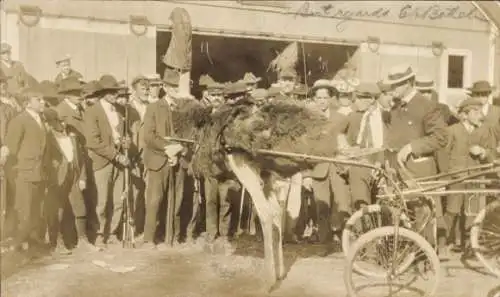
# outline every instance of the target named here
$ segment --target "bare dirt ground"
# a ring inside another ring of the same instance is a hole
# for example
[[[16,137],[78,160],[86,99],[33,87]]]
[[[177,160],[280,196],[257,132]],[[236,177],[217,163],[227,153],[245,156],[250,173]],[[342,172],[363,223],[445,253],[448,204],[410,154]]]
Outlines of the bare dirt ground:
[[[167,251],[149,251],[137,249],[124,249],[120,246],[114,246],[105,252],[86,254],[75,254],[63,257],[44,257],[19,267],[22,259],[14,254],[2,255],[2,269],[1,296],[8,297],[90,297],[138,296],[156,297],[220,297],[239,296],[258,297],[263,296],[320,297],[324,296],[343,297],[347,296],[343,281],[344,258],[340,253],[328,253],[327,247],[316,245],[289,245],[285,247],[285,254],[289,271],[287,276],[272,292],[268,292],[263,282],[263,260],[262,243],[239,239],[234,255],[227,255],[206,251],[201,246],[177,247]],[[442,279],[437,297],[500,297],[500,279],[484,274],[476,260],[469,263],[479,271],[468,269],[458,259],[442,264]],[[115,268],[121,271],[111,271]]]

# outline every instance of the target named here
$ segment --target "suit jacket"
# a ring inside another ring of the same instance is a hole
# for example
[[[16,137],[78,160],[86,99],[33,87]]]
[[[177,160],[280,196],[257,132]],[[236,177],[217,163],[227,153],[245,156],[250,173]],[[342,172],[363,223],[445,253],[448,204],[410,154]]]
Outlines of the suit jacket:
[[[133,147],[134,145],[133,152],[130,153],[134,155],[140,154],[143,155],[144,150],[145,146],[144,137],[144,121],[141,119],[139,111],[131,104],[127,106],[128,110],[128,124],[126,124],[130,127],[130,131]]]
[[[86,146],[88,150],[88,154],[92,162],[92,169],[95,171],[104,167],[114,160],[119,152],[119,148],[115,145],[111,126],[102,105],[99,102],[88,108],[84,115],[84,131],[86,142]],[[124,125],[123,118],[120,117],[119,132],[122,136]]]
[[[303,174],[304,177],[311,177],[315,179],[323,179],[327,177],[330,170],[337,170],[337,168],[334,164],[330,163],[320,163],[315,165],[313,169],[304,171]],[[334,110],[331,110],[330,117],[330,124],[332,133],[340,134],[342,132],[341,129],[346,126],[347,117],[345,115],[341,114]],[[336,150],[337,143],[326,143],[324,144],[335,148],[332,151]]]
[[[68,135],[72,139],[73,159],[70,163],[66,158],[59,144],[56,139],[56,137],[53,133],[49,133],[48,138],[48,147],[52,153],[50,155],[52,168],[51,166],[50,182],[55,185],[62,186],[66,179],[68,174],[73,170],[73,177],[72,184],[74,184],[78,181],[81,180],[85,181],[87,179],[86,174],[85,161],[83,151],[83,146],[79,143],[76,135],[72,134]]]
[[[42,128],[28,112],[24,111],[11,120],[6,136],[6,144],[10,152],[10,159],[17,173],[17,178],[32,182],[38,182],[45,181],[49,173],[50,159],[49,151],[47,148],[47,127]]]
[[[144,164],[147,169],[155,171],[159,170],[167,163],[167,157],[164,151],[165,146],[170,143],[163,137],[170,137],[174,135],[174,128],[172,122],[172,111],[168,103],[165,99],[161,99],[156,102],[148,105],[145,116],[144,125],[144,139],[145,143],[144,156]]]
[[[418,93],[407,103],[394,106],[390,113],[390,122],[388,128],[388,143],[389,147],[398,150],[402,148],[405,144],[411,143],[413,154],[420,157],[433,154],[438,149],[446,146],[446,132],[444,120],[438,104],[427,99]]]
[[[80,142],[80,143],[85,144],[85,137],[83,116],[83,112],[80,113],[72,108],[66,101],[62,101],[57,105],[55,109],[57,112],[59,117],[66,125],[69,133],[74,133]]]
[[[484,125],[471,132],[467,131],[463,123],[458,123],[448,127],[448,137],[446,149],[448,159],[446,171],[452,171],[458,169],[463,169],[477,165],[481,162],[476,158],[471,156],[469,152],[470,147],[474,145],[478,145],[486,149],[487,153],[487,161],[491,161],[495,157],[496,143],[494,135],[495,132],[491,126]]]

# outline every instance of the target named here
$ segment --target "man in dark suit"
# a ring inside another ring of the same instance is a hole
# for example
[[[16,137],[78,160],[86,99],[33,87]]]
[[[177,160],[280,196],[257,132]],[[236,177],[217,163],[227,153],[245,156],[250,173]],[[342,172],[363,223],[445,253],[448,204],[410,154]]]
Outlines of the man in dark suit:
[[[483,103],[483,112],[485,116],[484,120],[486,125],[497,125],[500,120],[500,107],[493,104],[493,96],[492,94],[495,89],[489,82],[485,81],[478,81],[473,84],[472,88],[467,89],[470,91],[470,96],[479,100]]]
[[[72,78],[80,82],[83,78],[82,74],[75,70],[71,68],[71,56],[69,55],[64,55],[55,61],[56,65],[60,71],[54,80],[55,84],[59,86],[59,85],[63,79]]]
[[[391,68],[387,78],[384,83],[391,86],[394,103],[390,116],[387,139],[388,147],[398,151],[396,158],[397,163],[393,161],[393,166],[404,166],[409,174],[414,178],[435,175],[437,171],[437,163],[434,156],[437,151],[445,147],[447,142],[446,126],[437,103],[422,97],[415,88],[415,74],[411,66],[403,64]],[[417,224],[424,223],[423,219],[430,213],[426,206],[416,206]],[[435,199],[437,218],[442,218],[441,198]],[[425,232],[428,241],[433,239],[431,225]]]
[[[329,163],[320,163],[315,166],[313,170],[303,172],[303,186],[308,190],[313,190],[315,201],[317,208],[317,219],[319,238],[320,242],[326,242],[332,239],[332,231],[339,231],[342,227],[344,218],[350,211],[350,198],[349,189],[344,178],[340,175],[342,170],[333,164]],[[324,114],[326,118],[330,119],[332,127],[336,127],[340,127],[346,119],[342,114],[338,113],[334,107],[336,104],[335,100],[338,93],[335,87],[327,80],[318,80],[310,91],[314,96],[315,103]],[[337,143],[325,143],[325,145],[332,147],[332,157],[338,148]],[[339,132],[337,128],[334,133]]]
[[[128,157],[124,154],[123,149],[128,146],[130,141],[123,137],[125,129],[124,120],[118,112],[115,106],[119,90],[123,89],[118,83],[115,78],[109,75],[103,75],[99,81],[100,88],[97,95],[101,98],[99,102],[87,109],[84,116],[84,125],[85,137],[94,177],[97,195],[97,202],[96,211],[99,222],[98,239],[95,244],[111,243],[117,240],[116,233],[121,217],[123,208],[121,198],[123,190],[123,169],[130,164]]]
[[[166,92],[165,97],[147,106],[147,108],[144,119],[144,140],[145,144],[144,153],[144,164],[148,172],[146,194],[146,216],[144,232],[144,247],[149,248],[155,248],[155,236],[157,229],[158,213],[160,204],[166,195],[167,201],[167,208],[170,208],[170,212],[176,214],[172,210],[175,198],[175,190],[174,171],[172,167],[177,166],[178,155],[183,148],[181,145],[172,143],[164,138],[174,136],[174,129],[172,121],[172,109],[175,104],[172,98],[176,92],[179,80],[178,73],[166,72],[164,79],[165,84],[164,88]],[[166,222],[167,233],[171,232],[172,228],[173,216],[171,222]],[[166,242],[167,246],[172,242]],[[168,241],[174,238],[167,238]]]
[[[58,92],[62,99],[55,109],[58,113],[58,117],[64,122],[68,132],[73,133],[77,136],[80,143],[85,144],[83,113],[84,113],[82,92],[83,88],[80,82],[76,78],[72,77],[59,81]]]
[[[20,90],[29,86],[34,83],[33,79],[26,71],[22,63],[18,61],[13,61],[11,54],[12,45],[2,42],[0,45],[0,68],[8,78],[7,81],[7,89],[10,94],[16,94],[20,92]]]
[[[55,110],[47,109],[44,114],[51,131],[48,136],[48,147],[51,151],[51,162],[52,166],[50,173],[48,192],[46,217],[49,228],[49,237],[51,245],[55,252],[65,254],[69,253],[64,244],[61,237],[57,236],[62,225],[64,216],[74,218],[78,238],[77,247],[80,250],[95,250],[95,247],[89,243],[87,236],[87,210],[82,192],[86,187],[86,182],[87,178],[82,144],[78,140],[77,136],[72,133],[67,133],[65,126]]]
[[[14,245],[18,249],[22,249],[24,243],[28,243],[30,247],[40,246],[43,236],[40,232],[40,226],[43,225],[41,217],[41,207],[45,196],[46,184],[50,166],[50,156],[47,147],[47,128],[44,123],[41,115],[44,109],[45,103],[43,99],[43,92],[35,86],[24,90],[20,98],[25,109],[10,122],[5,141],[12,164],[16,173],[15,180],[15,206],[19,223]]]

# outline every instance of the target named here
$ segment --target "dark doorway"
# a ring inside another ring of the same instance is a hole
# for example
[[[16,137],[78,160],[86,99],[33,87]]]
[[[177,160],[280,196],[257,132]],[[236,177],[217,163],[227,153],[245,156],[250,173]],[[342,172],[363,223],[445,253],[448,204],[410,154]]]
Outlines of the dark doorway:
[[[193,83],[192,94],[199,98],[200,93],[198,83],[199,77],[203,74],[209,74],[215,81],[220,82],[236,81],[242,78],[246,72],[252,72],[255,76],[263,78],[258,87],[267,88],[277,79],[276,74],[268,68],[271,61],[291,43],[291,42],[260,39],[242,38],[192,34],[193,64],[191,75]],[[316,80],[322,78],[331,79],[344,65],[357,49],[357,46],[350,46],[312,43],[299,44],[298,59],[296,69],[302,83],[306,82],[309,86]],[[157,36],[157,72],[163,74],[165,66],[162,62],[162,58],[168,47],[171,36],[170,32],[158,31]]]

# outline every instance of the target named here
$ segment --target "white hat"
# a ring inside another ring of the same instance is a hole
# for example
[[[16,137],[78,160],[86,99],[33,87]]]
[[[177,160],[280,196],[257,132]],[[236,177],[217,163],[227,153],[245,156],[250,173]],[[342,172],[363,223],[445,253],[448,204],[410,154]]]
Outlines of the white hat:
[[[418,90],[424,91],[425,90],[431,90],[435,89],[435,83],[433,79],[427,76],[419,75],[417,75],[415,81],[415,88]]]
[[[353,93],[355,89],[356,86],[359,85],[359,80],[354,78],[345,80],[341,79],[335,79],[331,81],[332,85],[337,89],[339,93]]]
[[[401,64],[391,68],[388,73],[387,77],[384,81],[384,84],[393,85],[407,80],[413,77],[415,77],[415,73],[412,68],[409,64]]]
[[[330,90],[336,93],[337,92],[337,88],[335,86],[332,82],[332,81],[325,79],[320,79],[316,81],[315,81],[312,88],[311,88],[310,92],[313,93],[317,90],[322,88]]]

